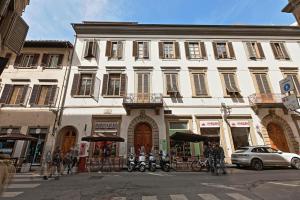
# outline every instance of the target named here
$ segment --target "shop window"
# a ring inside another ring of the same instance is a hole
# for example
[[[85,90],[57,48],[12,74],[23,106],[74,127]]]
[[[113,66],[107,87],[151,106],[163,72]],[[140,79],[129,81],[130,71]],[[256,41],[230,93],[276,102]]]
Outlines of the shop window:
[[[5,156],[10,157],[12,156],[15,144],[15,141],[0,141],[0,155],[1,155]],[[0,129],[0,135],[12,134],[16,133],[20,133],[20,127],[3,127],[1,128]]]
[[[181,158],[184,160],[185,160],[192,155],[191,147],[192,143],[180,141],[176,141],[171,139],[170,142],[170,148],[171,156],[175,158],[176,157]],[[177,132],[188,132],[185,134],[189,134],[188,131],[188,123],[186,122],[170,122],[169,125],[169,136],[170,136]]]
[[[213,128],[202,128],[200,129],[201,135],[205,136],[209,137],[208,138],[207,142],[212,143],[216,143],[220,144],[220,129],[219,127],[215,127]]]
[[[248,127],[233,127],[235,128],[231,128],[231,132],[234,145],[234,148],[237,149],[241,147],[245,147],[250,145],[250,140],[251,142],[250,135],[250,128]]]
[[[31,136],[36,138],[38,140],[33,141],[29,141],[26,152],[26,160],[31,163],[36,164],[40,164],[42,160],[42,158],[44,147],[46,137],[48,132],[48,128],[31,128],[28,130],[28,134]]]

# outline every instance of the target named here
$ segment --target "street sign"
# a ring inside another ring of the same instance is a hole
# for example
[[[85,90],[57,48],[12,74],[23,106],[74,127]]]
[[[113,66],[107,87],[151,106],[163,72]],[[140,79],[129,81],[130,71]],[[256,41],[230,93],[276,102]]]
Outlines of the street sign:
[[[295,89],[294,86],[293,80],[291,76],[289,76],[279,82],[280,84],[281,91],[283,94],[288,93],[294,90]]]
[[[283,103],[284,105],[287,109],[292,111],[296,110],[300,108],[297,96],[294,94],[287,96],[282,98]]]

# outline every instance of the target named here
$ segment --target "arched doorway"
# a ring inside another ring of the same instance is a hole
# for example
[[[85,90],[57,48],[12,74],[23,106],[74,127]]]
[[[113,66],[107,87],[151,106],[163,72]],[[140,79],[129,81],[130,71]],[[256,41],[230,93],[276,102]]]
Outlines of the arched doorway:
[[[270,140],[271,147],[285,152],[289,152],[289,148],[288,145],[284,132],[283,128],[279,125],[275,123],[272,122],[267,125],[267,130]]]
[[[64,127],[60,132],[60,142],[61,140],[60,147],[61,151],[63,154],[64,155],[71,150],[71,148],[75,146],[76,144],[77,136],[77,132],[75,128],[70,126],[66,127]]]
[[[150,153],[152,148],[152,129],[150,125],[147,123],[143,122],[138,124],[137,124],[134,131],[134,145],[136,154],[140,152],[139,151],[143,146],[145,149],[145,153]]]

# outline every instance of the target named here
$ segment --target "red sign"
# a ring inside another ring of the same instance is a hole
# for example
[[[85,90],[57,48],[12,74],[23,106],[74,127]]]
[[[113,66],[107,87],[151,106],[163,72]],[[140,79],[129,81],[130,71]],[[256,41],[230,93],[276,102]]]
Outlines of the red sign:
[[[249,121],[230,121],[229,124],[230,122],[230,127],[250,127],[250,125]]]
[[[219,121],[200,121],[200,128],[216,128],[220,127],[220,125]]]

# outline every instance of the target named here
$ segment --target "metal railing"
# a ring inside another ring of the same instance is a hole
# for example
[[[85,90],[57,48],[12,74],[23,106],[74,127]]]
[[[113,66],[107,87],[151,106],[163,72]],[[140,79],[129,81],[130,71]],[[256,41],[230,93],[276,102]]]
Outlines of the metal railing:
[[[130,93],[125,96],[123,100],[123,104],[163,104],[163,97],[161,93],[156,93],[144,94]]]
[[[284,96],[284,95],[276,93],[260,94],[259,93],[251,95],[248,97],[250,105],[265,104],[280,104],[282,103],[282,99]]]

